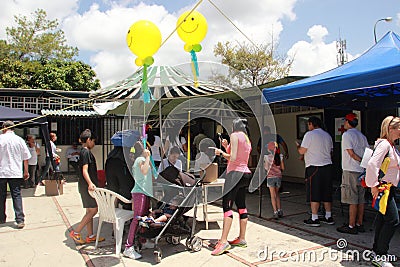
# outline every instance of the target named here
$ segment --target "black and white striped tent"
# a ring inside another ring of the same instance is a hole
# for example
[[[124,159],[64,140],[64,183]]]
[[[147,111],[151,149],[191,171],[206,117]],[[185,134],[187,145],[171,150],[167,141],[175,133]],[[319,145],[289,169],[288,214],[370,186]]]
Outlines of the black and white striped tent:
[[[163,66],[150,66],[148,69],[148,85],[154,100],[165,99],[204,96],[223,94],[232,90],[228,87],[211,82],[207,82],[199,81],[199,86],[195,88],[193,78],[177,67]],[[142,82],[143,72],[141,67],[133,74],[127,78],[120,81],[112,85],[96,91],[90,94],[90,97],[96,100],[105,99],[116,101],[123,100],[140,99],[141,94],[140,93]]]

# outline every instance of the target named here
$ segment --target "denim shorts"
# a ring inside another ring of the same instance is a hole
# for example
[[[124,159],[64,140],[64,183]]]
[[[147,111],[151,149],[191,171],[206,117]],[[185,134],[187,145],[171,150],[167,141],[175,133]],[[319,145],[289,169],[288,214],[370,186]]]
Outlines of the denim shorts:
[[[272,178],[267,178],[267,187],[281,187],[281,178],[275,177],[270,177]]]

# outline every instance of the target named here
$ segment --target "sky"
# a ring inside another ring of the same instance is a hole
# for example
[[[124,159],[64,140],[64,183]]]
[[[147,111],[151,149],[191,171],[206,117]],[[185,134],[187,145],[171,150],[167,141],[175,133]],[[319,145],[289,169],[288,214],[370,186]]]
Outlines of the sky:
[[[249,43],[248,37],[254,44],[265,44],[273,41],[278,56],[294,59],[289,75],[311,76],[337,67],[337,53],[336,42],[340,39],[345,40],[348,60],[356,58],[374,45],[374,25],[380,18],[393,17],[391,22],[380,21],[376,25],[376,33],[378,40],[390,30],[400,35],[400,0],[394,0],[270,0],[248,0],[244,1],[232,0],[205,0],[201,1],[185,0],[50,0],[1,0],[0,5],[0,39],[6,39],[6,27],[14,26],[14,15],[32,16],[30,14],[39,8],[46,10],[49,19],[57,19],[69,45],[77,47],[80,52],[78,59],[92,66],[103,88],[129,76],[139,67],[134,64],[136,56],[131,53],[125,41],[128,28],[138,20],[148,20],[156,24],[166,42],[154,55],[155,65],[177,65],[190,62],[190,54],[183,50],[184,44],[175,31],[167,41],[166,39],[174,30],[179,16],[199,3],[196,10],[203,14],[208,24],[208,32],[201,44],[203,49],[197,55],[199,61],[221,62],[220,58],[214,56],[213,50],[216,43],[229,41],[235,44]],[[215,7],[216,5],[225,16],[220,13]],[[246,36],[239,32],[235,26],[241,30]]]

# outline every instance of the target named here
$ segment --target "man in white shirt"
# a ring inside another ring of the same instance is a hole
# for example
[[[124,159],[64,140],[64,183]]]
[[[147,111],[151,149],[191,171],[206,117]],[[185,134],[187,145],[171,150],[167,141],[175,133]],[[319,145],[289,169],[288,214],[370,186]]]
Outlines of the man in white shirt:
[[[331,155],[333,147],[332,137],[327,132],[322,129],[322,121],[316,117],[310,117],[308,121],[308,131],[304,136],[302,143],[296,147],[300,154],[304,156],[306,171],[305,169],[306,189],[307,201],[311,203],[312,216],[308,220],[304,220],[304,224],[310,226],[320,226],[320,221],[331,225],[335,223],[332,217],[331,209],[332,205],[332,195],[333,191],[332,182],[332,172],[333,174]],[[321,202],[323,202],[326,212],[324,217],[320,219],[318,217],[318,210]]]
[[[13,201],[13,206],[15,214],[15,219],[18,229],[22,229],[25,225],[25,216],[23,210],[21,191],[21,185],[23,181],[29,179],[28,164],[28,160],[31,156],[28,148],[24,140],[20,137],[16,135],[12,129],[15,124],[11,121],[5,121],[2,126],[2,134],[0,136],[0,211],[0,224],[6,223],[6,215],[5,211],[7,192],[7,183],[8,183]]]
[[[361,160],[365,149],[368,145],[367,139],[360,131],[355,128],[358,124],[358,120],[356,114],[350,113],[345,116],[344,128],[348,131],[343,133],[341,147],[342,145],[342,167],[343,171],[341,189],[341,202],[344,203],[349,204],[349,224],[336,228],[340,233],[356,234],[359,232],[366,232],[362,224],[363,220],[365,199],[364,200],[365,190],[357,179],[364,170],[360,165]]]

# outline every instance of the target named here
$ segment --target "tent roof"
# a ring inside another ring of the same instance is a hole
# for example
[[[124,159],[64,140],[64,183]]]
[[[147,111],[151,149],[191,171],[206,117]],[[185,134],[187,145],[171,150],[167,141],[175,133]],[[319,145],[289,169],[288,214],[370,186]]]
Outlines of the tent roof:
[[[39,117],[39,115],[33,113],[27,112],[17,109],[1,106],[0,107],[0,121],[4,122],[5,121],[10,120],[16,122],[31,121],[28,123],[40,124],[47,123],[47,121],[45,117]]]
[[[224,86],[215,83],[199,81],[200,86],[195,88],[193,78],[185,73],[177,67],[163,66],[150,66],[148,69],[148,85],[152,94],[155,99],[176,98],[199,96],[218,94],[230,91],[230,89]],[[127,78],[105,88],[95,91],[90,94],[91,98],[101,99],[120,100],[139,99],[142,80],[142,67],[133,74]]]
[[[396,99],[392,96],[400,94],[400,37],[396,34],[390,31],[376,44],[358,58],[341,66],[321,74],[317,75],[295,82],[285,85],[263,90],[263,96],[268,104],[275,103],[284,103],[290,105],[299,105],[320,107],[341,108],[345,106],[360,110],[368,108],[383,107],[393,107],[398,105]]]

